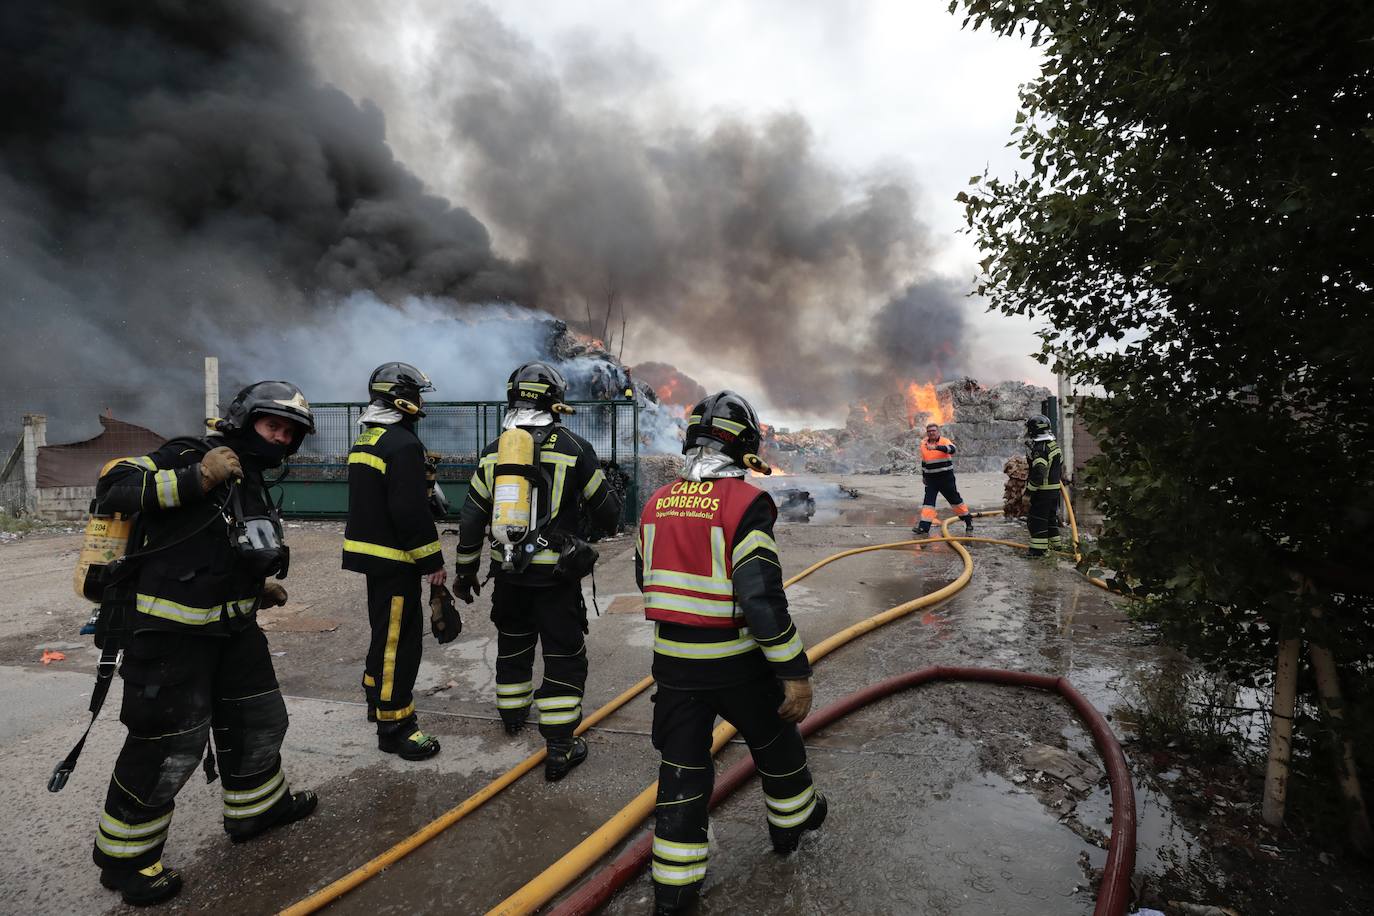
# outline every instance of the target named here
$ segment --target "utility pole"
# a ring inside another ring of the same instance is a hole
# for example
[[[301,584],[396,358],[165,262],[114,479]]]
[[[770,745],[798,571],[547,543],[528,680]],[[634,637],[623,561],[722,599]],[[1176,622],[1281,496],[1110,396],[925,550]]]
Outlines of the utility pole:
[[[204,417],[207,419],[219,417],[219,363],[217,357],[207,356],[204,360],[205,386],[205,412]]]

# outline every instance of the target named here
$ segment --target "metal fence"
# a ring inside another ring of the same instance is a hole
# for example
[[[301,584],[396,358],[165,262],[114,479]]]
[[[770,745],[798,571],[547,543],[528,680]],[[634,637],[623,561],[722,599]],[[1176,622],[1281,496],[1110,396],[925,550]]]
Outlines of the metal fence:
[[[346,457],[359,430],[357,422],[366,405],[362,403],[320,403],[312,405],[316,428],[291,463],[291,475],[283,485],[285,513],[298,516],[335,517],[347,515]],[[485,446],[499,436],[506,407],[504,402],[428,402],[417,431],[427,450],[440,456],[438,476],[456,516],[466,494],[467,482],[476,469],[478,457]],[[628,520],[638,504],[639,472],[638,404],[629,399],[609,401],[570,401],[577,413],[562,417],[563,425],[589,442],[608,472],[608,476],[622,489]]]

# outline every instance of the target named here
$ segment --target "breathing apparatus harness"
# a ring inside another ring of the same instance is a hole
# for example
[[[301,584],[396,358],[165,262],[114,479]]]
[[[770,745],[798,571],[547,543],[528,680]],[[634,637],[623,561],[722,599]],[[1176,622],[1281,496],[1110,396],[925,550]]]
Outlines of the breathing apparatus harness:
[[[540,459],[543,445],[560,430],[557,422],[537,427],[512,426],[503,433],[498,441],[497,463],[493,469],[491,546],[501,554],[500,567],[505,572],[524,573],[539,551],[555,550],[560,554],[553,573],[562,581],[574,583],[590,575],[592,579],[592,603],[599,617],[594,570],[599,554],[589,543],[571,532],[551,530],[553,480]],[[576,410],[564,403],[553,404],[550,413],[571,414]],[[489,565],[486,582],[495,575],[497,564],[494,560]]]

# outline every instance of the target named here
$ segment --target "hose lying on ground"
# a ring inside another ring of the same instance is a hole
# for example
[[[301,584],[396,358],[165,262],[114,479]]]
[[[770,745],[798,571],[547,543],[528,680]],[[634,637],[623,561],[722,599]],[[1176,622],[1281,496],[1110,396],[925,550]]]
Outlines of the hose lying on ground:
[[[305,916],[317,911],[397,862],[480,807],[542,762],[547,752],[542,748],[453,808],[371,860],[316,892],[284,909],[281,916]],[[785,586],[790,586],[837,560],[866,552],[906,548],[923,544],[948,541],[960,556],[965,568],[955,580],[938,590],[858,623],[835,634],[813,647],[808,654],[813,662],[839,646],[886,623],[943,600],[961,590],[971,578],[972,558],[959,542],[992,543],[1025,550],[1027,544],[998,539],[975,537],[948,537],[913,539],[849,549],[824,558],[787,580]],[[646,677],[585,718],[575,732],[581,734],[605,719],[652,685],[652,678]],[[583,846],[594,839],[600,831],[615,826],[621,839],[643,819],[644,814],[622,826],[619,819],[640,804],[647,792],[651,812],[654,786],[647,790],[584,842]],[[529,909],[537,908],[577,877],[578,871]],[[713,743],[713,754],[733,735],[733,729],[729,735]],[[588,860],[582,871],[611,847],[607,846]],[[974,513],[975,517],[1001,515],[1000,510]],[[943,530],[947,532],[950,518],[942,521]],[[501,907],[516,900],[512,896]]]
[[[1118,916],[1125,913],[1130,891],[1130,878],[1134,868],[1136,820],[1133,789],[1123,753],[1104,717],[1065,678],[999,669],[933,666],[883,680],[813,713],[799,727],[804,738],[853,712],[900,691],[935,681],[973,681],[1057,691],[1087,723],[1106,766],[1112,801],[1112,825],[1108,853],[1093,916]],[[652,853],[653,832],[651,828],[550,911],[547,916],[584,916],[603,906],[618,889],[631,880],[646,864]],[[708,805],[713,808],[755,773],[755,764],[748,755],[726,771],[718,780]]]
[[[560,859],[490,911],[487,916],[510,916],[534,912],[575,881],[599,859],[609,852],[653,812],[657,788],[656,781]],[[840,558],[874,550],[890,549],[933,540],[949,543],[962,559],[963,569],[955,580],[941,588],[849,626],[809,649],[806,655],[813,664],[834,650],[862,635],[920,609],[944,600],[964,588],[971,579],[973,567],[972,557],[961,541],[997,543],[1023,548],[1028,545],[995,539],[946,535],[940,538],[898,542],[852,549],[828,557],[789,580],[789,584]],[[733,727],[723,721],[713,732],[712,755],[716,754],[737,732]],[[946,533],[952,519],[944,519],[941,524]]]

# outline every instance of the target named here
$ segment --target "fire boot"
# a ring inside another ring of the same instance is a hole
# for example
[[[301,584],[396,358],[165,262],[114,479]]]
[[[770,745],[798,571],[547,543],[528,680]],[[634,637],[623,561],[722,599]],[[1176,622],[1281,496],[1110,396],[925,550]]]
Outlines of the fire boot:
[[[973,523],[973,515],[968,515],[963,517],[963,520],[965,524],[965,536],[972,536],[974,528]]]
[[[278,811],[274,818],[249,834],[231,834],[230,838],[233,843],[242,843],[253,839],[272,829],[302,820],[314,812],[318,803],[318,796],[313,791],[302,791],[289,794],[285,802],[277,806]]]
[[[816,792],[815,805],[809,817],[802,823],[793,827],[779,827],[769,822],[769,831],[774,851],[784,856],[796,850],[804,832],[817,830],[821,827],[828,813],[828,802],[823,794]]]
[[[407,734],[400,730],[386,734],[378,734],[378,746],[383,752],[395,754],[408,761],[420,761],[435,756],[440,750],[440,743],[435,737],[424,734],[417,726]]]
[[[587,759],[588,749],[585,741],[581,736],[563,739],[550,739],[547,743],[547,755],[545,765],[545,777],[547,782],[555,782],[561,780],[575,767]]]
[[[132,906],[149,906],[161,903],[177,895],[182,888],[183,880],[177,871],[165,868],[160,860],[151,866],[140,870],[108,868],[101,868],[100,883],[107,889],[119,891],[124,902]]]
[[[522,730],[528,718],[530,707],[526,706],[516,709],[505,709],[499,710],[502,723],[507,736],[517,736]]]
[[[676,887],[655,884],[655,899],[654,916],[685,916],[696,912],[701,882],[697,882],[686,886]]]

